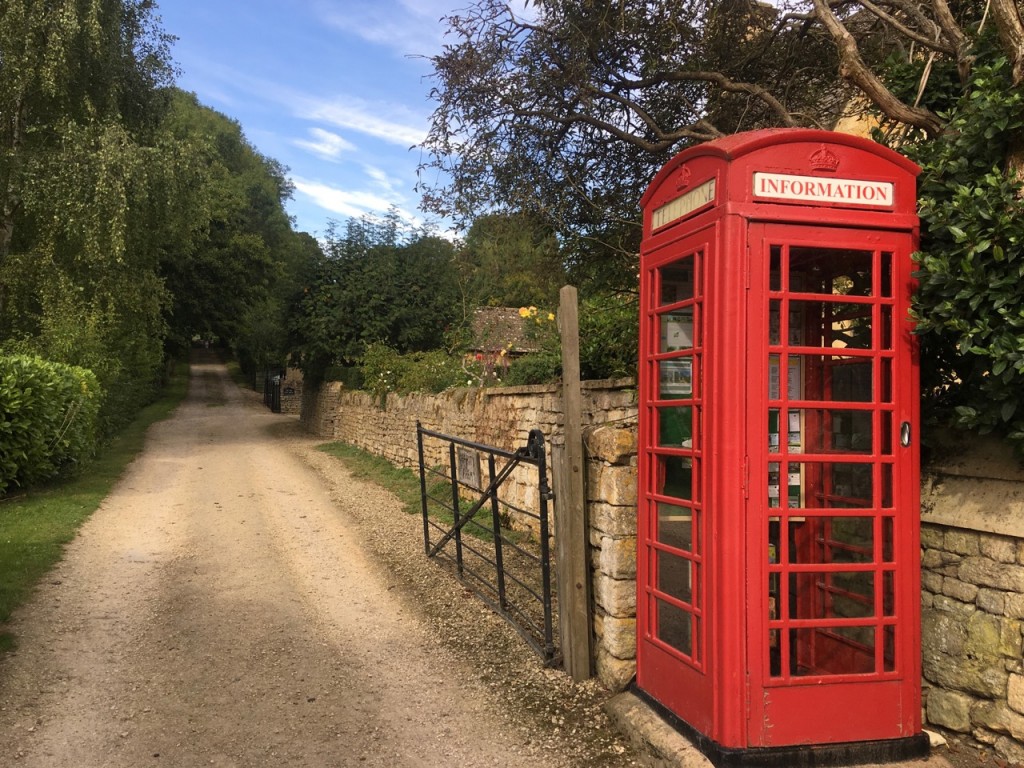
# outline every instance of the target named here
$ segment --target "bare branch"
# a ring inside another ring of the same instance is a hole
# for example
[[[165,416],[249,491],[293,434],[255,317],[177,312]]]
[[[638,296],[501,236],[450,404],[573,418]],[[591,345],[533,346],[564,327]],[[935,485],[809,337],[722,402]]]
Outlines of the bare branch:
[[[936,135],[941,132],[942,122],[931,110],[907,105],[897,98],[868,67],[861,56],[854,38],[842,23],[835,16],[825,0],[812,0],[820,20],[833,37],[840,54],[840,75],[855,85],[888,116],[893,119],[919,128],[931,135]]]

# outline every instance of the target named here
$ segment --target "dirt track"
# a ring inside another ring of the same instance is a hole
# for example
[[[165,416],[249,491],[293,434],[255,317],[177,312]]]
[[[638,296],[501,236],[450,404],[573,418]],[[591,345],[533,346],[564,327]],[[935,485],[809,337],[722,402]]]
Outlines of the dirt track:
[[[69,548],[64,562],[43,582],[34,599],[12,622],[20,650],[0,660],[0,766],[92,768],[102,766],[562,766],[633,765],[635,757],[609,728],[599,707],[604,693],[592,684],[572,685],[562,673],[544,669],[519,638],[423,556],[415,519],[400,513],[392,496],[371,484],[355,481],[301,433],[294,418],[272,415],[228,382],[224,366],[208,361],[194,365],[190,397],[171,419],[152,428],[146,449]]]

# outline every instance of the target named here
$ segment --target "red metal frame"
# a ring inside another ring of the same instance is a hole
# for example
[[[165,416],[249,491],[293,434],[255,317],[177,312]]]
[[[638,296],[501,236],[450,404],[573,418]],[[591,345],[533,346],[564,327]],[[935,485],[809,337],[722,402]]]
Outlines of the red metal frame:
[[[742,134],[684,151],[661,170],[643,199],[645,234],[641,255],[640,420],[638,555],[638,687],[704,737],[727,750],[902,739],[920,734],[919,502],[918,448],[899,444],[902,423],[917,435],[917,359],[908,316],[912,283],[910,254],[916,248],[915,165],[868,140],[817,131],[783,130]]]

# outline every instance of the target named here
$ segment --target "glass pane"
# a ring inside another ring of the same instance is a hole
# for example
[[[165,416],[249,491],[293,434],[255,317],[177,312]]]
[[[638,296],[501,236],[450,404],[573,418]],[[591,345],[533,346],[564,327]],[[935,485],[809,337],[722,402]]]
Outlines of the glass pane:
[[[682,399],[690,399],[693,395],[693,388],[692,373],[693,361],[690,357],[682,359],[666,360],[657,362],[659,374],[659,399],[665,400]]]
[[[874,673],[874,627],[833,627],[825,629],[790,629],[791,656],[790,663],[790,674],[794,676],[815,676]]]
[[[693,545],[693,509],[663,502],[657,502],[657,540],[666,545],[685,551],[692,551]]]
[[[790,291],[795,292],[853,296],[872,296],[872,269],[873,251],[810,247],[790,247]]]
[[[895,651],[896,647],[895,643],[895,639],[897,628],[892,625],[883,626],[884,638],[884,653],[883,657],[884,667],[884,672],[895,672]]]
[[[657,589],[663,593],[687,603],[692,603],[693,584],[692,571],[693,565],[691,561],[664,551],[655,550],[654,554],[657,561]]]
[[[790,597],[789,606],[790,618],[810,620],[870,618],[874,616],[874,572],[822,572],[790,574],[789,581]]]
[[[871,412],[840,409],[789,409],[786,414],[790,452],[870,454],[873,448],[873,421]],[[772,418],[770,414],[769,419],[769,431],[771,444]]]
[[[782,273],[781,260],[782,250],[781,246],[775,245],[770,247],[770,264],[769,287],[769,291],[781,291],[781,277]]]
[[[891,516],[886,516],[881,519],[882,525],[882,556],[883,562],[889,563],[894,562],[894,520]]]
[[[788,361],[789,369],[787,379],[790,390],[789,399],[834,402],[872,402],[873,384],[872,377],[873,369],[872,360],[838,355],[809,355],[790,355]],[[770,356],[769,367],[769,398],[774,400],[773,387],[777,387],[778,371],[778,356]]]
[[[883,306],[881,309],[881,326],[880,330],[881,346],[881,350],[891,351],[893,348],[893,309],[889,306]]]
[[[872,307],[868,304],[854,304],[830,301],[825,302],[791,301],[789,314],[790,322],[789,336],[791,345],[833,348],[872,349]]]
[[[881,471],[880,506],[885,509],[892,509],[894,504],[893,499],[893,466],[890,464],[882,464]]]
[[[692,414],[692,406],[659,407],[657,410],[659,425],[659,447],[692,448],[693,421]]]
[[[661,343],[659,351],[663,353],[691,349],[694,345],[693,307],[688,307],[677,311],[661,315]]]
[[[657,456],[657,475],[655,487],[655,493],[683,500],[693,500],[693,461],[691,457],[671,456]]]
[[[892,276],[893,254],[888,252],[882,252],[881,257],[880,275],[881,281],[881,297],[890,298],[893,296],[892,287]]]
[[[660,269],[661,281],[661,287],[660,306],[668,305],[692,299],[694,295],[693,258],[686,258]]]
[[[692,619],[691,614],[669,603],[656,599],[657,609],[657,637],[663,642],[689,656],[693,656],[692,633]]]
[[[789,472],[784,475],[781,472],[779,463],[769,463],[768,470],[768,507],[777,508],[781,506],[781,498],[784,493],[788,508],[801,508],[802,502],[801,465],[793,463],[789,465]]]
[[[886,617],[891,617],[895,615],[895,574],[891,571],[883,572],[883,615]]]
[[[808,508],[861,508],[874,506],[872,465],[868,463],[828,462],[790,462],[788,466],[789,506]],[[769,487],[773,482],[771,475],[778,472],[778,464],[769,464]],[[801,493],[796,502],[792,488],[799,486]]]
[[[782,364],[782,355],[769,355],[769,390],[768,395],[770,400],[780,400],[783,391],[787,392],[787,398],[793,400],[802,399],[803,378],[803,364],[800,356],[792,355],[787,357],[784,371]]]
[[[790,531],[789,562],[800,565],[833,564],[858,564],[874,562],[874,518],[870,516],[844,517],[836,516],[806,516],[790,521]]]
[[[871,563],[874,559],[874,517],[833,517],[828,519],[825,542],[827,548],[823,561],[834,563]]]

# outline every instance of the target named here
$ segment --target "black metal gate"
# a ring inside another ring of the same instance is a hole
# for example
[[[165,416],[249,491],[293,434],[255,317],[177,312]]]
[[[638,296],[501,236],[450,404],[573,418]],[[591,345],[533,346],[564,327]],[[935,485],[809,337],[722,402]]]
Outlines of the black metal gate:
[[[417,422],[417,433],[425,549],[427,556],[447,559],[453,566],[458,578],[515,628],[549,665],[557,663],[554,629],[548,503],[552,496],[548,483],[544,437],[541,431],[532,429],[526,445],[512,452],[424,429]],[[518,466],[536,473],[537,500],[535,510],[513,504],[502,492]],[[528,523],[526,532],[512,530],[509,522],[515,517]]]

